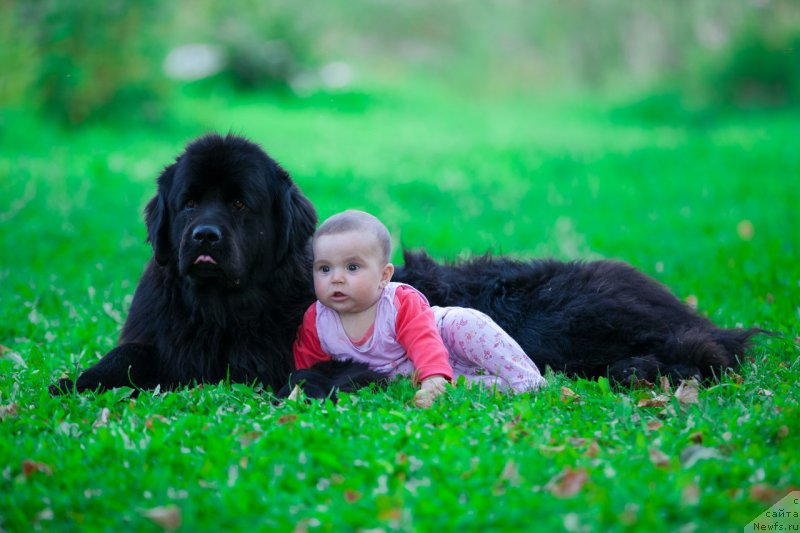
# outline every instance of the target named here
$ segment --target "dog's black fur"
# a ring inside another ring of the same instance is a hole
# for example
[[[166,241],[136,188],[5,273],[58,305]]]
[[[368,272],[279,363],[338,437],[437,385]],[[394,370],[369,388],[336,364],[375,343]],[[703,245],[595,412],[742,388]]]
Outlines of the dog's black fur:
[[[332,389],[351,390],[382,378],[362,365],[331,363],[293,373],[292,342],[304,311],[314,299],[309,241],[317,221],[316,212],[285,171],[256,145],[239,137],[210,135],[194,141],[158,178],[158,192],[146,207],[146,226],[153,254],[142,275],[117,346],[75,380],[63,379],[50,388],[53,394],[125,386],[166,389],[203,382],[260,382],[285,396],[297,383],[304,383],[306,394],[317,398],[331,394]],[[405,266],[398,268],[395,279],[417,286],[434,305],[457,305],[477,308],[490,315],[519,342],[537,365],[580,376],[605,376],[627,383],[632,377],[653,380],[659,373],[675,377],[711,377],[722,369],[735,367],[755,329],[720,329],[688,308],[660,285],[627,265],[613,262],[566,263],[552,260],[527,261],[482,257],[454,265],[437,264],[423,253],[405,253]]]

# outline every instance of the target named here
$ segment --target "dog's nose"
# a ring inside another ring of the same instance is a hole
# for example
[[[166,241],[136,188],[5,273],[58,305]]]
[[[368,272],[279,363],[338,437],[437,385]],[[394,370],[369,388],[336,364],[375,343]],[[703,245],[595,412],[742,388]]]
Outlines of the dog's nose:
[[[196,241],[203,243],[214,244],[221,240],[222,236],[221,231],[218,227],[210,225],[200,225],[195,228],[192,233],[192,238]]]

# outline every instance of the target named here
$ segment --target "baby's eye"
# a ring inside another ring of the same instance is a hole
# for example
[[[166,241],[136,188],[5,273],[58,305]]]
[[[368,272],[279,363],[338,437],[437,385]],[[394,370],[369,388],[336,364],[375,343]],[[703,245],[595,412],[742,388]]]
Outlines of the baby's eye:
[[[357,271],[360,267],[359,265],[355,264],[349,264],[346,268],[350,271]]]
[[[319,271],[323,273],[327,273],[330,271],[330,267],[326,265],[323,265],[319,267]]]

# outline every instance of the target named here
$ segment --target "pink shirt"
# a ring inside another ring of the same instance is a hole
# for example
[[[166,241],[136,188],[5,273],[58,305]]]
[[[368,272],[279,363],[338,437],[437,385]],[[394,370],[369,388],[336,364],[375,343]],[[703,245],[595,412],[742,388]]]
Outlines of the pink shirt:
[[[363,339],[354,340],[347,335],[337,313],[318,301],[308,308],[297,334],[293,348],[296,369],[308,368],[319,362],[330,360],[348,360],[365,363],[373,370],[389,375],[410,375],[417,382],[434,375],[441,375],[451,380],[454,373],[449,362],[449,354],[438,330],[433,312],[424,296],[411,286],[391,281],[383,291],[378,301],[375,321]]]

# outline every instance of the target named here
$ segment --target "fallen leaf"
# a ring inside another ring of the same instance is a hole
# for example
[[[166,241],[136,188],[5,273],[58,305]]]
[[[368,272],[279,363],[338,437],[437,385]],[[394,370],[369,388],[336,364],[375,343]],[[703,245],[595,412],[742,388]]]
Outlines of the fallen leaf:
[[[150,509],[140,511],[141,515],[149,519],[165,530],[170,531],[178,529],[181,524],[181,513],[180,509],[177,505],[171,504],[171,505],[155,507]]]
[[[303,393],[303,392],[299,385],[295,385],[291,392],[287,397],[287,401],[298,401],[301,397]]]
[[[512,486],[519,486],[521,479],[518,466],[513,460],[508,460],[505,465],[502,472],[501,471],[500,479],[508,482]]]
[[[660,429],[663,425],[662,421],[656,420],[652,420],[646,424],[646,428],[651,431],[656,431]]]
[[[293,426],[298,417],[297,416],[296,414],[289,414],[287,415],[282,415],[276,422],[280,425],[289,424]]]
[[[658,467],[663,468],[669,466],[670,460],[668,456],[661,451],[656,448],[649,448],[648,452],[649,458],[652,464]]]
[[[688,295],[685,299],[686,304],[693,309],[697,309],[698,305],[698,299],[696,295]]]
[[[506,433],[513,429],[518,425],[521,420],[521,416],[522,415],[518,414],[513,419],[507,422],[503,425],[503,429]]]
[[[758,394],[769,397],[773,396],[774,393],[771,390],[760,388],[757,390]]]
[[[641,379],[634,377],[632,381],[632,388],[636,390],[651,390],[654,388],[654,384],[645,379]]]
[[[162,415],[154,414],[149,416],[145,422],[145,427],[149,429],[153,429],[155,420],[167,425],[170,425],[170,421]]]
[[[701,491],[697,484],[691,484],[684,487],[681,493],[681,502],[685,505],[696,505],[699,503]]]
[[[699,383],[695,380],[682,380],[674,395],[679,401],[680,403],[685,405],[698,403]]]
[[[600,452],[600,448],[597,441],[593,440],[590,444],[586,451],[584,455],[591,458],[594,458],[598,456]]]
[[[747,219],[743,219],[737,223],[736,231],[740,239],[744,241],[750,241],[754,236],[754,226],[752,222]]]
[[[5,405],[0,405],[0,420],[7,418],[16,418],[18,415],[18,406],[16,402],[12,402],[11,404]]]
[[[549,481],[546,487],[554,496],[561,498],[568,498],[573,496],[580,492],[588,480],[588,475],[584,469],[573,470],[568,467]]]
[[[347,489],[343,492],[345,500],[349,503],[354,503],[359,500],[363,495],[359,492],[351,489]]]
[[[787,492],[784,490],[780,490],[764,483],[751,486],[749,491],[751,499],[758,501],[766,505],[771,506],[783,497]]]
[[[19,354],[11,349],[3,345],[0,345],[0,357],[8,358],[15,363],[15,364],[24,368],[28,368],[26,364]]]
[[[52,476],[52,469],[48,465],[44,463],[25,459],[22,465],[23,473],[26,478],[30,478],[32,476],[37,473],[42,473],[48,476]]]
[[[715,448],[706,447],[699,445],[692,445],[682,450],[680,457],[680,461],[684,468],[690,468],[698,462],[702,460],[720,459],[722,457],[719,451]]]
[[[660,382],[661,390],[666,394],[670,394],[671,392],[671,384],[668,377],[666,376],[661,376],[660,378]]]
[[[690,441],[691,442],[695,444],[702,444],[703,440],[703,433],[698,431],[691,434],[688,437]]]
[[[560,397],[561,401],[566,403],[571,401],[580,399],[580,395],[576,394],[574,391],[567,387],[563,386],[561,388],[561,393]]]
[[[669,399],[666,395],[659,395],[653,398],[645,398],[640,400],[637,405],[639,407],[663,407],[668,403]]]
[[[546,455],[554,455],[562,452],[567,449],[565,445],[552,446],[544,445],[539,445],[539,451]]]
[[[103,408],[98,415],[97,419],[95,421],[92,425],[93,428],[95,428],[107,425],[110,415],[110,410],[107,408]]]
[[[730,369],[728,369],[726,373],[727,377],[732,381],[737,384],[741,385],[744,381],[742,376]]]

